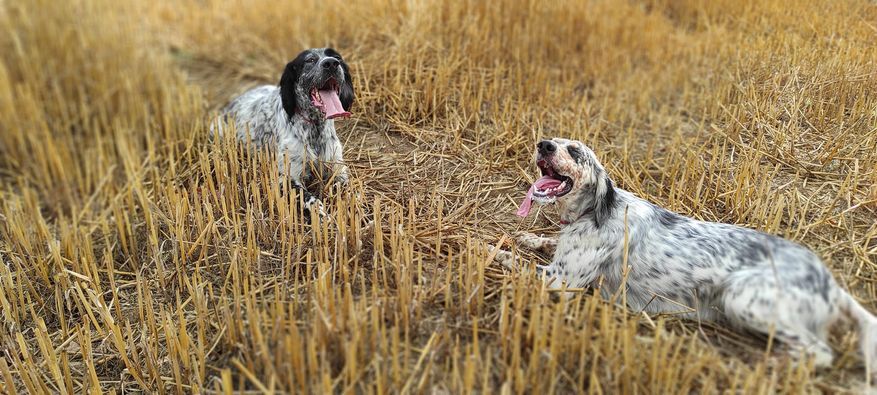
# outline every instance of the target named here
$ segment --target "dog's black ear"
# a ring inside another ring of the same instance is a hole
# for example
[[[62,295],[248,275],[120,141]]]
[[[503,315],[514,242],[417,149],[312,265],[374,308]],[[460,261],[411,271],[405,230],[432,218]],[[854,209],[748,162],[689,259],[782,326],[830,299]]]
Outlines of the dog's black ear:
[[[303,68],[305,56],[307,52],[305,51],[300,54],[297,58],[287,64],[281,78],[279,85],[282,105],[289,118],[292,118],[296,113],[298,106],[296,98],[296,87]]]
[[[341,64],[344,74],[344,82],[340,88],[340,100],[345,111],[350,111],[352,105],[354,101],[355,97],[352,78],[349,69],[348,65],[342,59]]]
[[[611,180],[606,174],[601,174],[598,178],[595,190],[595,203],[594,212],[595,226],[599,227],[608,220],[616,203],[616,193]]]

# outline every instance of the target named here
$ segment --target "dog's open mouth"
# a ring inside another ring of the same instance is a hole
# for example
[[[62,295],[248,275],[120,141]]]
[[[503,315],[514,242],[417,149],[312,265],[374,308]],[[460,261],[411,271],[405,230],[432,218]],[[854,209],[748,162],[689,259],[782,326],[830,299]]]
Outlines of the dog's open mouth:
[[[573,187],[573,183],[572,179],[557,172],[552,165],[545,160],[540,160],[536,163],[542,173],[542,177],[535,181],[530,188],[525,199],[520,206],[517,212],[518,216],[524,217],[528,215],[533,201],[545,204],[555,202],[557,198],[561,197],[569,193]]]
[[[326,119],[332,119],[340,117],[347,117],[352,114],[344,109],[339,97],[339,86],[337,82],[334,78],[330,78],[321,88],[313,88],[310,93],[313,105],[319,109],[324,115]]]

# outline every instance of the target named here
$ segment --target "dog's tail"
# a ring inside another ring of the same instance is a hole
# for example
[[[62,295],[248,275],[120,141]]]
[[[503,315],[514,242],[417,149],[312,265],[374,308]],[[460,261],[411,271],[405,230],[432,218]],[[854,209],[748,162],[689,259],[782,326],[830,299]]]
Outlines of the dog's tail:
[[[869,377],[877,373],[877,318],[856,301],[848,292],[842,292],[842,298],[841,306],[853,319],[858,325],[860,336],[860,343],[861,349],[866,366],[866,371]]]

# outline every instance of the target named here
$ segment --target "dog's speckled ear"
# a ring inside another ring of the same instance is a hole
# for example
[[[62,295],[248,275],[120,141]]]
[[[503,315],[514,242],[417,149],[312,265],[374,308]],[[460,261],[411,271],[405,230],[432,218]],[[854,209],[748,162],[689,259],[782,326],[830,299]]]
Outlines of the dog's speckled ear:
[[[609,217],[616,203],[616,193],[611,180],[606,174],[599,174],[595,190],[595,205],[594,212],[595,226],[600,227]]]
[[[297,113],[298,105],[296,98],[296,86],[300,77],[307,51],[303,52],[295,59],[287,64],[281,78],[279,85],[282,105],[289,118],[291,118]]]

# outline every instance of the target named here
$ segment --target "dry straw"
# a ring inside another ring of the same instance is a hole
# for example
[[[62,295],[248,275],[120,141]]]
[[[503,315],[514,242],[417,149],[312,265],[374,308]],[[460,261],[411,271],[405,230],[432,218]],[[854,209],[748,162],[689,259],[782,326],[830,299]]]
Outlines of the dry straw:
[[[527,271],[506,272],[490,262],[483,244],[520,230],[551,233],[558,228],[550,209],[522,221],[511,214],[534,174],[529,158],[536,138],[556,135],[582,139],[595,148],[620,186],[689,216],[752,226],[805,243],[825,258],[838,278],[875,311],[877,139],[877,7],[871,1],[559,1],[380,1],[376,0],[141,2],[31,0],[0,3],[0,301],[0,391],[96,393],[133,390],[156,392],[546,393],[743,393],[856,391],[864,377],[853,334],[839,330],[834,343],[839,357],[834,367],[819,373],[766,348],[769,341],[695,322],[630,312],[576,289],[563,301]],[[227,139],[207,141],[209,114],[234,94],[257,83],[275,83],[284,63],[305,47],[335,45],[352,65],[358,96],[354,118],[339,123],[353,177],[350,189],[327,199],[333,221],[309,223],[294,209],[296,197],[279,184],[271,158]],[[529,254],[522,267],[547,258]]]

